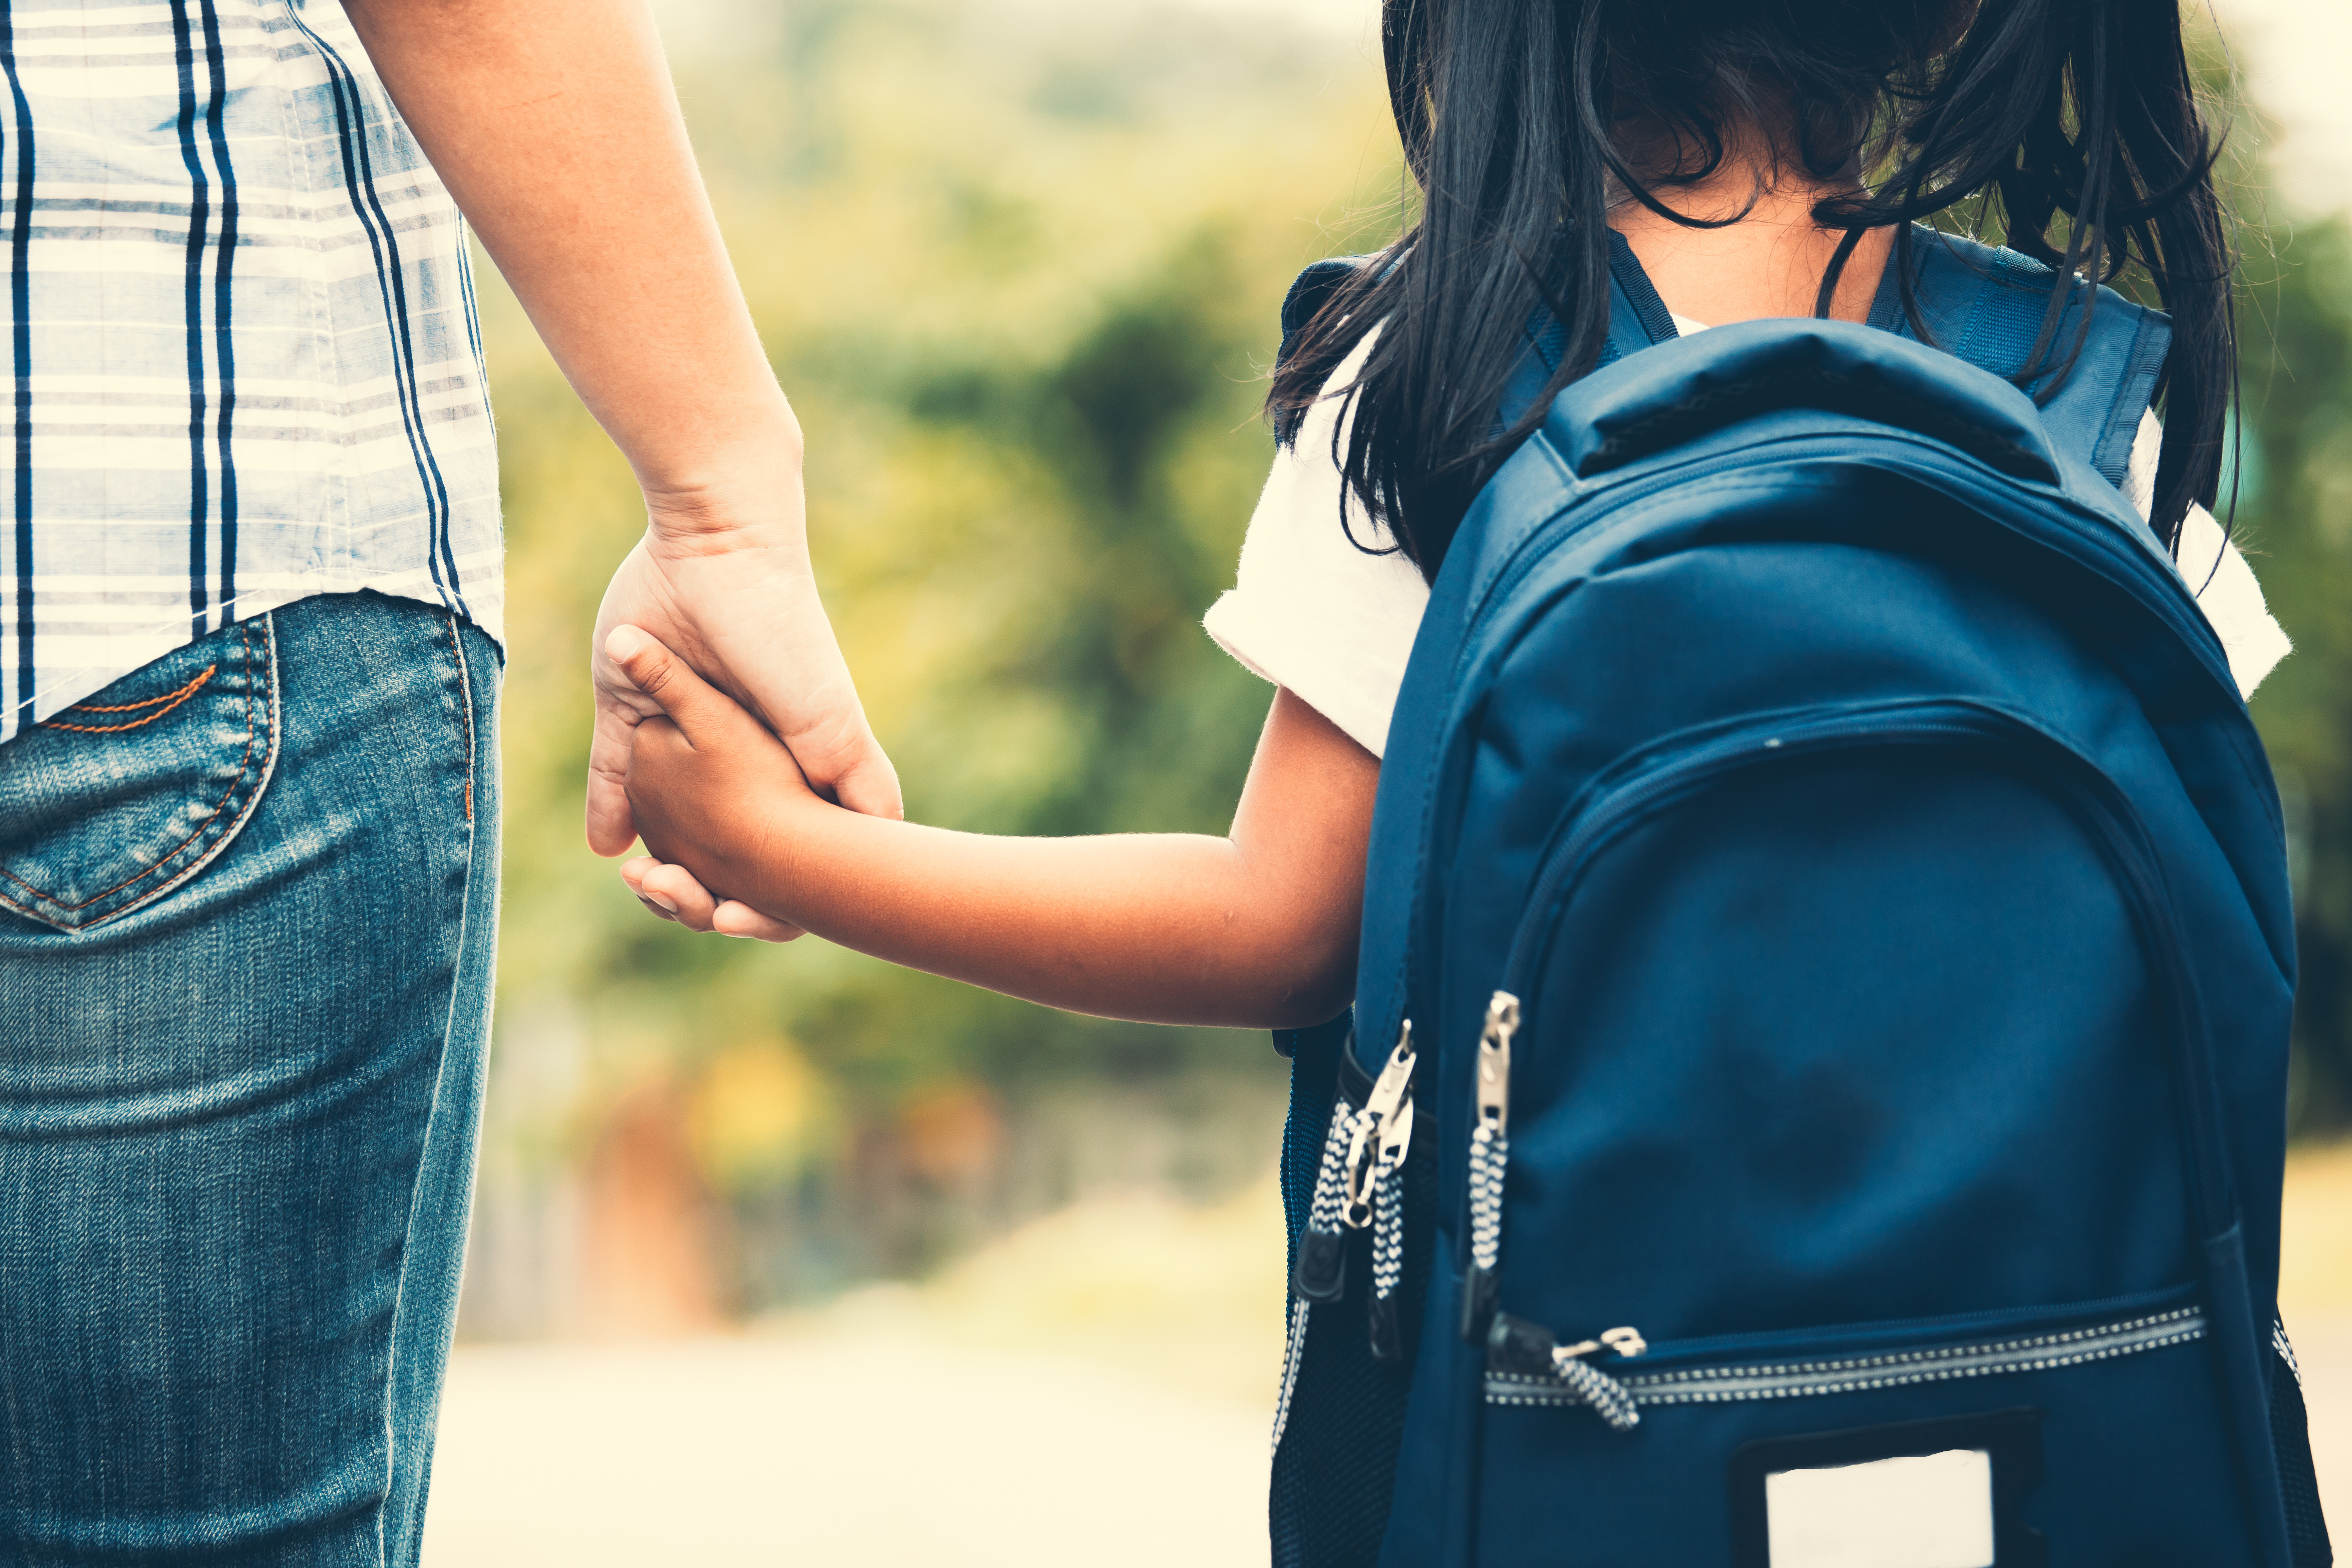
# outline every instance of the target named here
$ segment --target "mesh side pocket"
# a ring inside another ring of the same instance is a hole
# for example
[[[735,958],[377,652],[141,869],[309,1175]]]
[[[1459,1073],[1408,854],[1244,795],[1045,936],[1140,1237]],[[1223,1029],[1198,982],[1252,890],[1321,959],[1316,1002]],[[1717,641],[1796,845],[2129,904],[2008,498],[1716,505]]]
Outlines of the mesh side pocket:
[[[2286,1519],[2293,1568],[2329,1568],[2333,1559],[2307,1437],[2307,1419],[2299,1369],[2283,1325],[2274,1325],[2271,1377],[2271,1431]]]

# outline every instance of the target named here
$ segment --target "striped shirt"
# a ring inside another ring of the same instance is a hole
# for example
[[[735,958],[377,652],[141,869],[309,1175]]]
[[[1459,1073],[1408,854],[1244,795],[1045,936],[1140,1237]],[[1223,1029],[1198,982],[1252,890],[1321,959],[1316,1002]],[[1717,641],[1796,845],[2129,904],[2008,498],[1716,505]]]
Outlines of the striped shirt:
[[[372,590],[446,606],[501,637],[502,588],[495,448],[463,222],[376,77],[336,0],[0,0],[0,242],[8,258],[0,540],[0,742],[208,631],[315,594]]]

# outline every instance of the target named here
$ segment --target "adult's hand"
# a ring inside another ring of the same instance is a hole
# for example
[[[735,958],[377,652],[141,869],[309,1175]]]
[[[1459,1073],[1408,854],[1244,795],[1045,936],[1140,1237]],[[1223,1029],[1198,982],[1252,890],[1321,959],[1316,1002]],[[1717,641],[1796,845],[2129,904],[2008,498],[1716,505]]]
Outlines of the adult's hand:
[[[606,855],[626,851],[635,829],[618,779],[634,726],[655,710],[604,655],[604,634],[624,621],[642,626],[741,701],[787,742],[812,782],[861,812],[898,815],[896,777],[872,737],[814,590],[803,528],[799,426],[766,360],[698,173],[646,0],[345,0],[345,8],[396,104],[582,399],[628,458],[646,497],[650,528],[607,590],[592,654],[597,711],[586,807],[590,843]]]
[[[647,532],[623,561],[600,605],[591,655],[596,706],[587,796],[587,832],[592,848],[604,856],[625,852],[638,832],[623,787],[634,729],[661,710],[607,654],[605,642],[615,625],[633,624],[648,632],[748,708],[784,741],[814,787],[855,810],[893,818],[902,814],[896,772],[871,731],[816,591],[800,527],[797,471],[773,475],[766,499],[751,499],[724,524],[709,516],[721,503],[703,503],[688,519],[656,512]]]

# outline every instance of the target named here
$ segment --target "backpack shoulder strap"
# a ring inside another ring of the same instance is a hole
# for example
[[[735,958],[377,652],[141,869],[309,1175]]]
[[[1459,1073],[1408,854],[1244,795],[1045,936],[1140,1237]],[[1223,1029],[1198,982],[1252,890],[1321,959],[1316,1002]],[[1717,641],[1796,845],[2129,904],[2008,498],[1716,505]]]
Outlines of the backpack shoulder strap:
[[[1363,256],[1329,257],[1309,265],[1297,276],[1286,296],[1280,312],[1281,337],[1276,358],[1276,368],[1287,363],[1303,331],[1328,302],[1340,286],[1373,258]],[[1272,420],[1277,446],[1286,448],[1292,444],[1304,422],[1305,411],[1297,409],[1277,413]]]
[[[1679,337],[1671,314],[1622,235],[1612,229],[1608,233],[1611,287],[1611,330],[1594,367],[1602,368],[1642,349]],[[1546,308],[1538,308],[1527,330],[1528,351],[1522,354],[1501,402],[1496,427],[1498,433],[1525,413],[1557,369],[1565,348],[1566,327]]]
[[[2041,404],[2043,422],[2057,445],[2087,462],[2112,484],[2122,485],[2142,416],[2148,408],[2170,344],[2169,316],[2077,279],[2049,358],[2061,361],[2090,312],[2090,330],[2070,371],[2062,382],[2052,372],[2021,384]],[[2014,250],[1998,248],[1921,226],[1914,229],[1914,294],[1931,340],[1955,356],[2012,382],[2025,371],[2056,277],[2054,270]],[[1898,280],[1890,269],[1868,323],[1915,339],[1918,336],[1903,308]]]
[[[1612,329],[1595,367],[1610,364],[1638,350],[1678,336],[1672,316],[1622,235],[1610,230]],[[1317,316],[1342,283],[1375,258],[1365,256],[1330,257],[1311,264],[1297,276],[1286,297],[1280,313],[1282,333],[1276,363],[1286,363],[1304,328]],[[1565,345],[1565,329],[1549,311],[1539,307],[1525,332],[1527,345],[1501,402],[1497,431],[1506,427],[1538,395],[1558,364]],[[1295,433],[1296,421],[1277,424],[1277,440],[1286,441]]]
[[[1281,339],[1276,363],[1286,362],[1301,331],[1314,319],[1341,284],[1372,258],[1362,256],[1329,257],[1309,265],[1293,281],[1280,309]]]

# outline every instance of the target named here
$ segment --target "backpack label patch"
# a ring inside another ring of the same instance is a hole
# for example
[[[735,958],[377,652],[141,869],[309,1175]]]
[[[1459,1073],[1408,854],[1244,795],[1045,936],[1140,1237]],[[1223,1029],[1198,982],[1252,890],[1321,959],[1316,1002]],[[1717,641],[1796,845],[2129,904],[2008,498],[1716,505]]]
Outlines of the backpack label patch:
[[[2043,1539],[2017,1519],[2017,1499],[2041,1480],[2040,1410],[2021,1408],[1979,1415],[1805,1435],[1750,1443],[1734,1452],[1730,1468],[1735,1568],[2042,1568],[2047,1556]]]
[[[1952,1449],[1932,1455],[1898,1457],[1832,1467],[1773,1471],[1764,1477],[1769,1561],[1773,1568],[1993,1568],[1992,1460],[1983,1449]]]

